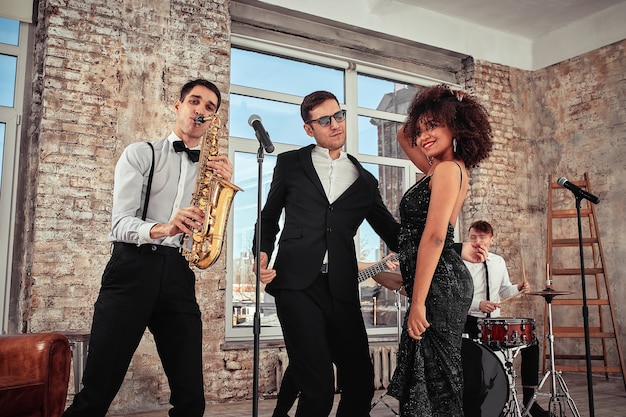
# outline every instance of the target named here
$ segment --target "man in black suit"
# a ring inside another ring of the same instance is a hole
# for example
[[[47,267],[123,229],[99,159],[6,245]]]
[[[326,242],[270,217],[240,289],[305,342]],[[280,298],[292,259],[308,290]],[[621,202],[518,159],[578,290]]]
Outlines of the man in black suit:
[[[366,220],[391,249],[397,251],[398,224],[385,206],[378,190],[378,182],[356,159],[342,150],[346,139],[345,120],[346,114],[333,94],[325,91],[316,91],[305,97],[301,105],[301,113],[306,133],[315,139],[316,144],[278,155],[268,198],[261,214],[260,259],[260,279],[267,284],[266,291],[274,297],[295,382],[301,393],[296,417],[328,416],[332,408],[335,389],[333,362],[337,368],[337,380],[342,396],[337,411],[337,417],[368,417],[374,392],[373,369],[370,358],[366,331],[361,314],[357,278],[357,259],[353,239],[361,223]],[[286,214],[273,269],[268,269],[283,210]]]

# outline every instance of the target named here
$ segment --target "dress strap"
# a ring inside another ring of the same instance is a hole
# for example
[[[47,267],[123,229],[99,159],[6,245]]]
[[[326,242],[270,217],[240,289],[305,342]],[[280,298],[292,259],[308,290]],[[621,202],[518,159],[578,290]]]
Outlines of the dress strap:
[[[455,161],[453,161],[459,168],[461,176],[460,181],[460,189],[462,188],[463,174],[461,166]]]

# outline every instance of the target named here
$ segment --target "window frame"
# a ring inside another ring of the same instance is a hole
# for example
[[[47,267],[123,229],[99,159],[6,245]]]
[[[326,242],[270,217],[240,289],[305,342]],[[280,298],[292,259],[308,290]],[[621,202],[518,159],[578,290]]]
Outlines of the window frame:
[[[231,34],[231,48],[248,50],[340,69],[344,70],[345,103],[340,103],[342,108],[348,110],[347,127],[346,151],[354,156],[361,162],[399,167],[404,169],[403,187],[405,191],[420,172],[409,160],[373,155],[360,154],[358,140],[358,117],[363,116],[384,119],[402,123],[406,116],[358,106],[357,79],[359,74],[410,84],[428,86],[443,83],[444,81],[396,69],[349,58],[344,58],[327,52],[308,50],[300,47],[254,38],[245,35]],[[239,328],[232,325],[233,303],[233,293],[234,257],[229,255],[227,263],[227,282],[225,306],[225,338],[227,342],[248,341],[253,338],[253,329],[247,326]],[[230,84],[230,93],[300,105],[303,97]],[[229,136],[229,157],[234,161],[236,152],[242,152],[256,154],[259,146],[257,141],[246,138]],[[397,336],[397,328],[368,328],[369,338],[396,340]],[[260,336],[261,340],[269,340],[283,338],[280,327],[263,327]],[[274,156],[286,151],[300,148],[300,146],[274,142],[275,148]],[[355,239],[357,254],[361,250],[358,233]],[[233,242],[231,238],[228,242],[228,253],[233,253]],[[228,226],[229,236],[234,236],[232,220]],[[456,88],[460,85],[447,83]]]
[[[27,84],[26,80],[29,73],[29,40],[32,36],[31,32],[32,24],[20,22],[19,26],[18,45],[11,45],[0,43],[0,53],[17,57],[14,99],[13,107],[0,106],[0,123],[6,124],[4,150],[2,156],[2,175],[0,187],[0,321],[2,335],[11,331],[10,315],[13,274],[13,245],[15,233],[19,162],[24,105]]]

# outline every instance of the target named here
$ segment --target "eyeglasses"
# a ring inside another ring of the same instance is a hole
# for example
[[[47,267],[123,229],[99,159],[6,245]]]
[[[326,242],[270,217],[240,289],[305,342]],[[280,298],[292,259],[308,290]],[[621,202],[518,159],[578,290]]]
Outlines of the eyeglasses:
[[[309,124],[314,122],[318,122],[320,126],[325,127],[330,125],[331,123],[331,117],[334,118],[337,123],[340,123],[344,121],[346,116],[346,110],[341,110],[332,115],[327,116],[323,116],[317,119],[307,121],[306,124]]]

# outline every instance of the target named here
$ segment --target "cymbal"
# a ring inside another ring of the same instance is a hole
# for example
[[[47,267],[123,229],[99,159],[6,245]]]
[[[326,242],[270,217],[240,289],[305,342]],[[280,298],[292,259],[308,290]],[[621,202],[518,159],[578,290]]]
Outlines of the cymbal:
[[[565,295],[572,294],[572,292],[566,291],[558,291],[548,288],[545,289],[541,291],[531,292],[526,293],[527,295],[531,295],[544,296],[544,297],[548,296],[552,296]]]

